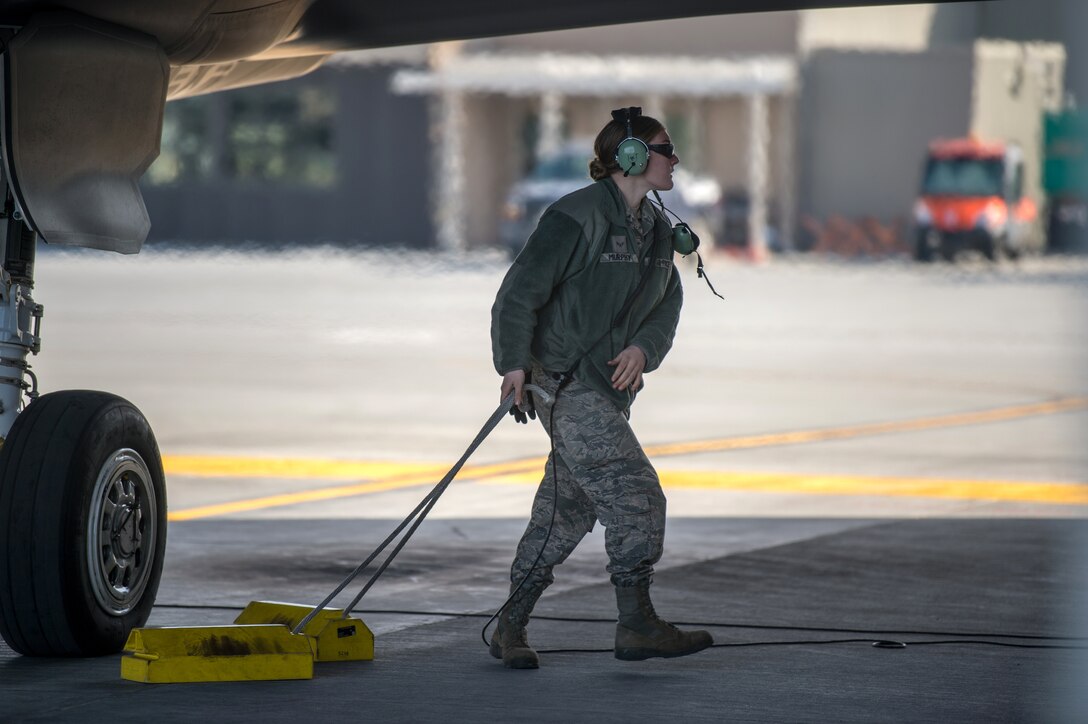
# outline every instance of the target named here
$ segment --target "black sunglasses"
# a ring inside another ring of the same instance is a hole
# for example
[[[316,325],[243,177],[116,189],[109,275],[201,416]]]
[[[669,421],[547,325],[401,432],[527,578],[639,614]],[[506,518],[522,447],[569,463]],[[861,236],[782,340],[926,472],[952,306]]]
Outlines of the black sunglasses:
[[[666,143],[662,144],[648,144],[647,147],[649,150],[670,158],[674,155],[674,145],[671,143]]]

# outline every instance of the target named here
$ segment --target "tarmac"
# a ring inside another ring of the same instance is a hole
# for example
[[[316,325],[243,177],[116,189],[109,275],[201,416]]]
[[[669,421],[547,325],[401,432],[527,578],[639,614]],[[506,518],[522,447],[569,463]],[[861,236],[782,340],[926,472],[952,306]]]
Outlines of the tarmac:
[[[736,551],[660,571],[652,587],[658,612],[675,622],[710,629],[717,643],[712,649],[681,659],[620,662],[610,655],[615,606],[607,583],[558,586],[543,598],[530,625],[530,640],[542,652],[539,671],[511,671],[489,656],[479,634],[488,612],[501,603],[501,537],[515,532],[520,522],[443,520],[407,548],[372,601],[364,599],[358,615],[376,631],[376,656],[372,662],[318,664],[310,681],[144,685],[119,679],[119,657],[84,660],[29,659],[0,648],[1,709],[5,721],[269,721],[508,721],[935,722],[1083,722],[1086,665],[1084,558],[1088,529],[1081,519],[812,520],[671,519],[669,532],[710,542],[732,536]],[[195,522],[171,526],[171,561],[151,624],[198,625],[230,622],[252,590],[304,595],[303,602],[334,583],[346,540],[357,540],[362,551],[387,528],[343,521]],[[588,579],[589,555],[559,573],[561,578]],[[761,537],[787,542],[748,546],[742,542]],[[874,648],[875,641],[903,642],[905,648]],[[306,551],[299,556],[291,543],[306,538]],[[477,540],[476,532],[491,530],[490,540]]]
[[[309,681],[144,685],[120,679],[118,656],[71,660],[23,658],[0,643],[0,721],[375,721],[1056,722],[1088,722],[1088,460],[1082,316],[1048,312],[1084,304],[1088,266],[1039,261],[1013,269],[798,266],[717,269],[731,305],[723,322],[690,277],[683,340],[637,407],[632,421],[658,469],[670,503],[666,547],[652,590],[658,613],[677,624],[711,630],[716,647],[681,659],[620,662],[611,653],[615,613],[599,525],[561,568],[528,627],[530,640],[542,654],[539,671],[510,671],[488,655],[480,629],[504,599],[510,556],[522,530],[546,445],[540,429],[501,424],[356,612],[377,635],[374,661],[319,664]],[[222,259],[163,259],[151,254],[137,275],[130,259],[118,277],[79,258],[43,258],[38,289],[55,320],[44,380],[120,391],[149,410],[165,455],[172,515],[163,578],[149,626],[228,624],[251,599],[315,604],[388,533],[450,465],[498,400],[486,357],[486,308],[501,275],[499,266],[433,271],[410,298],[342,335],[305,336],[315,316],[307,306],[272,324],[256,315],[300,272],[322,291],[312,311],[337,315],[325,297],[347,294],[365,318],[387,294],[388,263],[359,258],[335,267],[302,259],[244,261],[224,272]],[[172,289],[215,274],[246,278],[228,302],[210,297],[182,315]],[[311,385],[268,396],[279,360],[297,380],[297,348],[271,351],[286,338],[323,362]],[[427,348],[448,347],[447,366],[468,369],[458,385],[424,386]],[[109,323],[139,336],[142,347],[117,359],[88,330]],[[97,300],[103,318],[90,319],[90,286],[116,291]],[[352,371],[368,363],[402,368],[359,378]],[[201,348],[229,341],[232,357]],[[200,428],[192,398],[207,398]],[[478,318],[483,330],[458,328],[459,320]],[[294,415],[289,429],[276,423],[283,409]]]

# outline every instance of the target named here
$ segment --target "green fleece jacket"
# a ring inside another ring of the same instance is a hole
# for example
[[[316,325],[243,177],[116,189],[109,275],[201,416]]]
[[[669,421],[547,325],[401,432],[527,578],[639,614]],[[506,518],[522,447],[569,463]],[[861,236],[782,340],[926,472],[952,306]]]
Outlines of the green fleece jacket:
[[[665,216],[647,201],[643,202],[644,224],[654,226],[639,254],[634,231],[628,227],[625,202],[615,182],[608,177],[565,196],[549,207],[503,280],[492,310],[491,333],[495,368],[501,374],[517,369],[529,369],[534,361],[549,372],[573,372],[575,378],[612,400],[621,411],[629,409],[637,390],[613,390],[611,379],[614,369],[606,363],[631,344],[637,345],[646,355],[645,373],[656,369],[672,345],[682,303],[682,286],[672,259],[672,229]],[[637,288],[644,270],[650,277],[621,322],[609,331],[630,294]]]

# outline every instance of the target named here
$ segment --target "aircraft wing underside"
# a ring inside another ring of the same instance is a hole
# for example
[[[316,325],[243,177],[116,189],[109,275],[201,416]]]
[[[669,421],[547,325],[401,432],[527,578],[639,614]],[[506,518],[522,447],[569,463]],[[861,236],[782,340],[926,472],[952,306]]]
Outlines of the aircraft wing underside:
[[[673,18],[828,7],[902,4],[905,0],[657,0],[549,0],[545,2],[498,0],[401,0],[397,2],[356,0],[174,0],[150,3],[143,0],[9,0],[0,4],[0,24],[22,26],[40,12],[67,10],[156,37],[172,64],[209,63],[258,57],[291,57],[360,49]]]

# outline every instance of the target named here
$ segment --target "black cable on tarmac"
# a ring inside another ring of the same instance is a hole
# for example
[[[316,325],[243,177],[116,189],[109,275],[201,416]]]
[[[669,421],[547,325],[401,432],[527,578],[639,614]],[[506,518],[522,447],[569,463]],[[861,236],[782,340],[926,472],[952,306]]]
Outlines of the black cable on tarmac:
[[[834,633],[859,633],[877,636],[899,635],[916,636],[941,636],[949,638],[914,641],[904,641],[880,638],[808,639],[722,643],[713,644],[710,648],[735,648],[773,646],[791,646],[866,643],[876,648],[898,649],[913,646],[938,645],[978,645],[1030,649],[1088,650],[1088,638],[1076,636],[1014,634],[994,632],[951,632],[927,630],[892,629],[888,630],[770,625],[697,621],[677,621],[678,625],[709,628]],[[474,612],[434,611],[399,609],[352,609],[350,613],[361,614],[456,618],[487,618],[489,623],[494,619],[494,614]],[[544,621],[615,624],[615,618],[577,617],[534,615],[531,619]],[[190,610],[218,610],[241,611],[245,606],[232,605],[156,604],[155,608]],[[613,653],[612,648],[555,648],[536,650],[540,654],[579,653]],[[1054,643],[1018,643],[984,640],[988,638],[1048,642]]]

